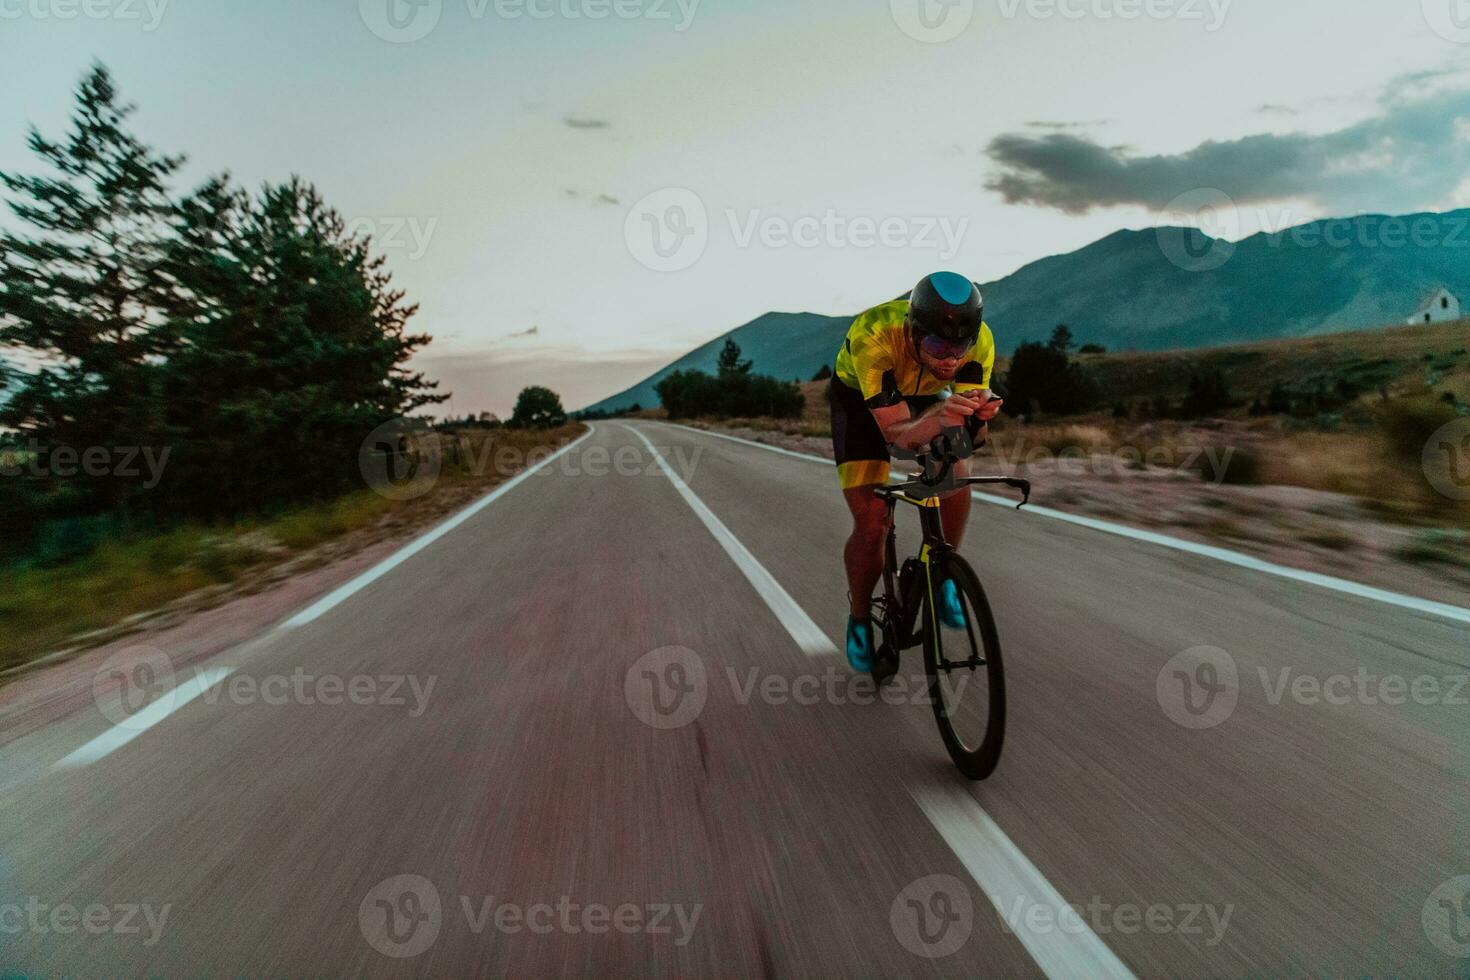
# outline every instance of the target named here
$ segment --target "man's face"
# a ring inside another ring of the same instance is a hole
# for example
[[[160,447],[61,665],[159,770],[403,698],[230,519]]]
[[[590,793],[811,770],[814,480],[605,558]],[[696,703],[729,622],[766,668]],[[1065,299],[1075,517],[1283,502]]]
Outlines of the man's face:
[[[941,380],[949,381],[954,379],[974,347],[974,343],[947,341],[934,335],[919,340],[915,343],[920,361],[924,368]]]
[[[963,355],[939,358],[932,355],[921,348],[919,356],[921,362],[926,370],[940,380],[949,381],[954,379],[965,362]]]

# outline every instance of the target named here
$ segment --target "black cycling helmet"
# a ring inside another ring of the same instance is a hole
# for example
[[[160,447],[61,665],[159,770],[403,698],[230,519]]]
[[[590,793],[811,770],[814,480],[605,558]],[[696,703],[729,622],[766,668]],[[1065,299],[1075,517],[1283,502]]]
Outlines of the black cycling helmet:
[[[951,342],[978,341],[983,315],[983,299],[979,287],[968,278],[952,272],[940,272],[925,277],[912,291],[907,322],[916,340],[929,336],[935,336]]]

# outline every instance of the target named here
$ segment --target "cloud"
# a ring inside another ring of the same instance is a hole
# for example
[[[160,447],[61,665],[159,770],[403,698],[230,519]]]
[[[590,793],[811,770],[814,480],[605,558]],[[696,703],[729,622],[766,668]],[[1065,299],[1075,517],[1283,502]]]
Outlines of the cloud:
[[[1104,207],[1140,205],[1159,210],[1182,193],[1201,188],[1220,189],[1239,203],[1304,199],[1336,211],[1397,210],[1442,206],[1452,198],[1470,166],[1470,141],[1463,137],[1457,122],[1470,118],[1470,88],[1426,84],[1446,78],[1446,71],[1422,71],[1396,79],[1378,101],[1378,114],[1352,125],[1326,133],[1257,134],[1230,141],[1208,141],[1179,154],[1142,155],[1125,146],[1107,146],[1088,137],[1062,132],[1034,135],[1016,132],[995,137],[985,151],[998,167],[985,184],[1012,204],[1032,204],[1078,215]]]
[[[611,124],[606,120],[591,118],[580,118],[568,116],[563,119],[564,124],[570,128],[581,130],[597,130],[610,128]]]
[[[604,192],[593,195],[589,192],[586,196],[590,201],[592,207],[598,207],[616,205],[621,204],[619,199]],[[570,188],[564,188],[564,194],[568,199],[579,200],[584,197],[583,192]]]
[[[1063,122],[1055,121],[1033,120],[1024,124],[1027,128],[1061,131],[1083,129],[1106,124],[1109,120]]]

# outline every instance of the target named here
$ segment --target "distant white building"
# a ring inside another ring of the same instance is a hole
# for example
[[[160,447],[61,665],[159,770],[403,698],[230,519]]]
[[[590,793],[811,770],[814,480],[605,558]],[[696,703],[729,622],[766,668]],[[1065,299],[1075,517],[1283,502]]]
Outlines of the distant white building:
[[[1460,299],[1443,286],[1430,293],[1421,304],[1417,312],[1406,322],[1413,324],[1438,323],[1458,320],[1463,316]]]

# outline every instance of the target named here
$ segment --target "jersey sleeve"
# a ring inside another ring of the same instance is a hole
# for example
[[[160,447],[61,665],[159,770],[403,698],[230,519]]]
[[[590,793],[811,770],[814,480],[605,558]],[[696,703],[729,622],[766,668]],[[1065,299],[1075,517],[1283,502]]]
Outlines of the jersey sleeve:
[[[878,332],[870,330],[854,330],[849,343],[855,373],[863,399],[869,408],[882,408],[892,406],[900,400],[896,385],[892,382],[895,366],[891,352]]]
[[[954,387],[957,392],[967,392],[990,389],[995,359],[995,349],[993,337],[987,325],[982,324],[979,340],[968,362],[962,366],[956,377]]]

